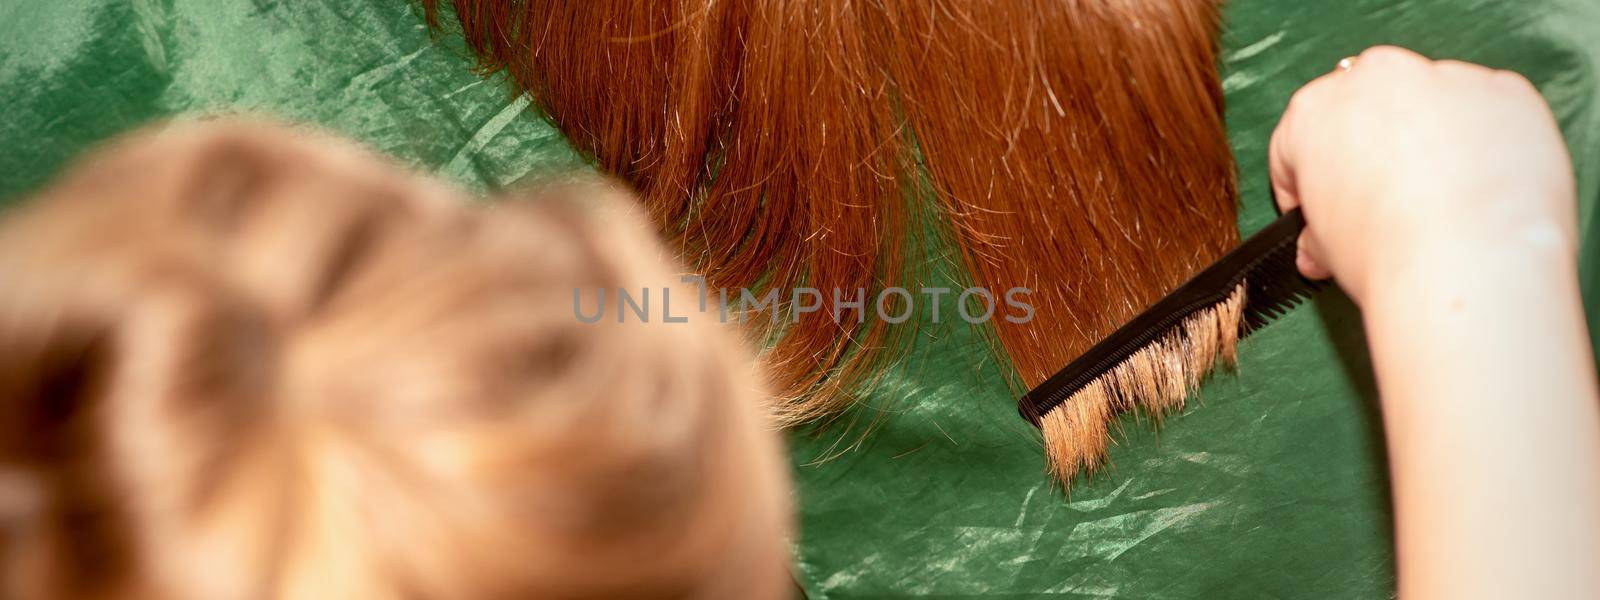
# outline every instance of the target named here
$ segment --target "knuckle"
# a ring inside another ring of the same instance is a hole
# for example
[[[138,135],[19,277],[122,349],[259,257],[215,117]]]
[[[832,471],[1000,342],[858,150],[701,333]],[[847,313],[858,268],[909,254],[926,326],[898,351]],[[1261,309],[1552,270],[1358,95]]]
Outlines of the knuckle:
[[[1490,80],[1494,83],[1506,89],[1519,91],[1530,92],[1535,91],[1535,86],[1523,75],[1514,71],[1506,70],[1494,70],[1489,75]]]
[[[1433,62],[1436,70],[1466,73],[1484,74],[1491,71],[1480,65],[1463,61],[1446,59]]]
[[[1286,112],[1291,114],[1306,110],[1316,103],[1316,98],[1320,95],[1321,79],[1310,82],[1297,90],[1291,95]]]
[[[1377,66],[1391,65],[1416,64],[1423,61],[1422,57],[1407,49],[1391,45],[1376,45],[1368,48],[1359,55],[1359,60],[1364,66],[1379,65]]]
[[[1301,88],[1293,93],[1289,99],[1285,112],[1285,116],[1293,115],[1300,111],[1304,110],[1304,107],[1307,103],[1305,88]]]

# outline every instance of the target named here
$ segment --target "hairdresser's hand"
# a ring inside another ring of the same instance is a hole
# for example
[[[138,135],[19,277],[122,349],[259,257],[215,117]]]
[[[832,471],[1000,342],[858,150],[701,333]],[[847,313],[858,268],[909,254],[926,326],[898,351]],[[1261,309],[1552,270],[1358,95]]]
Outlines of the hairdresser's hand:
[[[1573,254],[1576,248],[1574,186],[1568,155],[1552,114],[1533,86],[1518,74],[1455,61],[1433,61],[1399,47],[1372,47],[1355,59],[1349,70],[1336,69],[1298,90],[1272,137],[1270,156],[1271,178],[1281,207],[1303,206],[1309,225],[1301,240],[1300,270],[1311,278],[1333,277],[1363,306],[1374,290],[1390,287],[1379,282],[1433,270],[1439,260],[1471,260],[1480,252],[1530,251]]]
[[[1520,76],[1464,63],[1433,61],[1394,47],[1363,52],[1351,69],[1323,77],[1300,90],[1274,135],[1271,157],[1273,182],[1280,202],[1303,207],[1309,225],[1301,241],[1300,269],[1310,277],[1334,277],[1360,304],[1381,397],[1394,497],[1400,598],[1595,598],[1600,586],[1600,423],[1600,399],[1577,280],[1574,185],[1567,154],[1551,113],[1535,90]]]

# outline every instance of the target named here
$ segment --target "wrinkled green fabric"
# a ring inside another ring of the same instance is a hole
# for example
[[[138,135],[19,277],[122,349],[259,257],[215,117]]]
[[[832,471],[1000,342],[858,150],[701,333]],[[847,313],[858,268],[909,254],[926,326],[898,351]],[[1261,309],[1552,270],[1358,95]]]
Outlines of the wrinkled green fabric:
[[[1394,575],[1381,427],[1357,312],[1341,295],[1329,294],[1244,343],[1239,373],[1215,377],[1192,408],[1156,431],[1130,417],[1112,454],[1114,469],[1074,488],[1070,500],[1045,480],[1037,435],[1016,416],[1012,399],[977,336],[963,326],[926,325],[913,353],[847,426],[792,436],[802,504],[797,576],[815,598],[933,595],[1058,595],[1142,598],[1247,597],[1384,597],[1393,595]],[[0,198],[16,199],[51,178],[82,150],[117,134],[172,115],[250,112],[324,126],[358,139],[402,161],[481,190],[502,188],[535,173],[586,167],[557,134],[498,81],[483,82],[468,70],[471,60],[456,38],[432,39],[407,0],[127,0],[0,0]],[[1292,90],[1369,44],[1388,43],[1519,71],[1536,82],[1557,113],[1577,165],[1585,236],[1583,278],[1591,321],[1600,316],[1600,242],[1594,207],[1600,196],[1600,4],[1590,0],[1436,0],[1376,1],[1235,0],[1228,6],[1223,70],[1230,130],[1242,177],[1242,230],[1253,231],[1273,216],[1265,190],[1264,157],[1267,138]]]

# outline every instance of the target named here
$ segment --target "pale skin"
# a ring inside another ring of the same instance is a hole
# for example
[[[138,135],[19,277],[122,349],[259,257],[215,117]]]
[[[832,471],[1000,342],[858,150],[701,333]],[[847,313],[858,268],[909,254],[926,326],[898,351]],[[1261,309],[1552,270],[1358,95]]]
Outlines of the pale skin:
[[[1362,53],[1348,70],[1336,69],[1298,91],[1273,135],[1270,160],[1273,184],[1280,206],[1302,206],[1309,225],[1300,242],[1299,269],[1310,278],[1334,278],[1362,309],[1381,398],[1393,484],[1399,588],[1401,598],[1600,598],[1600,398],[1578,287],[1575,189],[1569,157],[1551,111],[1533,86],[1517,74],[1455,61],[1433,61],[1401,48],[1375,47]]]

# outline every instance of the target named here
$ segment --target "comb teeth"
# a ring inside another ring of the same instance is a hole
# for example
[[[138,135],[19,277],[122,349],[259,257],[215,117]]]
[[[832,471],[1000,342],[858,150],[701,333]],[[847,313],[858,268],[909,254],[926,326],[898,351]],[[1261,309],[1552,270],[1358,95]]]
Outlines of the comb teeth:
[[[1297,239],[1305,224],[1299,209],[1288,212],[1139,315],[1022,398],[1018,411],[1043,431],[1051,475],[1064,484],[1082,470],[1092,471],[1104,462],[1109,421],[1119,413],[1139,407],[1156,417],[1181,409],[1186,399],[1216,365],[1234,362],[1237,341],[1280,317],[1324,287],[1301,276],[1296,266]]]
[[[1322,289],[1324,284],[1306,279],[1300,274],[1296,265],[1297,247],[1292,238],[1290,243],[1277,245],[1264,255],[1256,265],[1243,275],[1243,281],[1246,285],[1245,304],[1241,326],[1241,337],[1252,333],[1284,315]]]
[[[1139,408],[1158,422],[1166,415],[1179,412],[1206,374],[1219,364],[1230,364],[1234,361],[1246,288],[1242,283],[1221,303],[1195,311],[1170,331],[1072,394],[1064,402],[1045,412],[1040,424],[1047,452],[1047,462],[1052,476],[1064,484],[1082,470],[1092,472],[1105,462],[1111,422],[1118,413]]]

